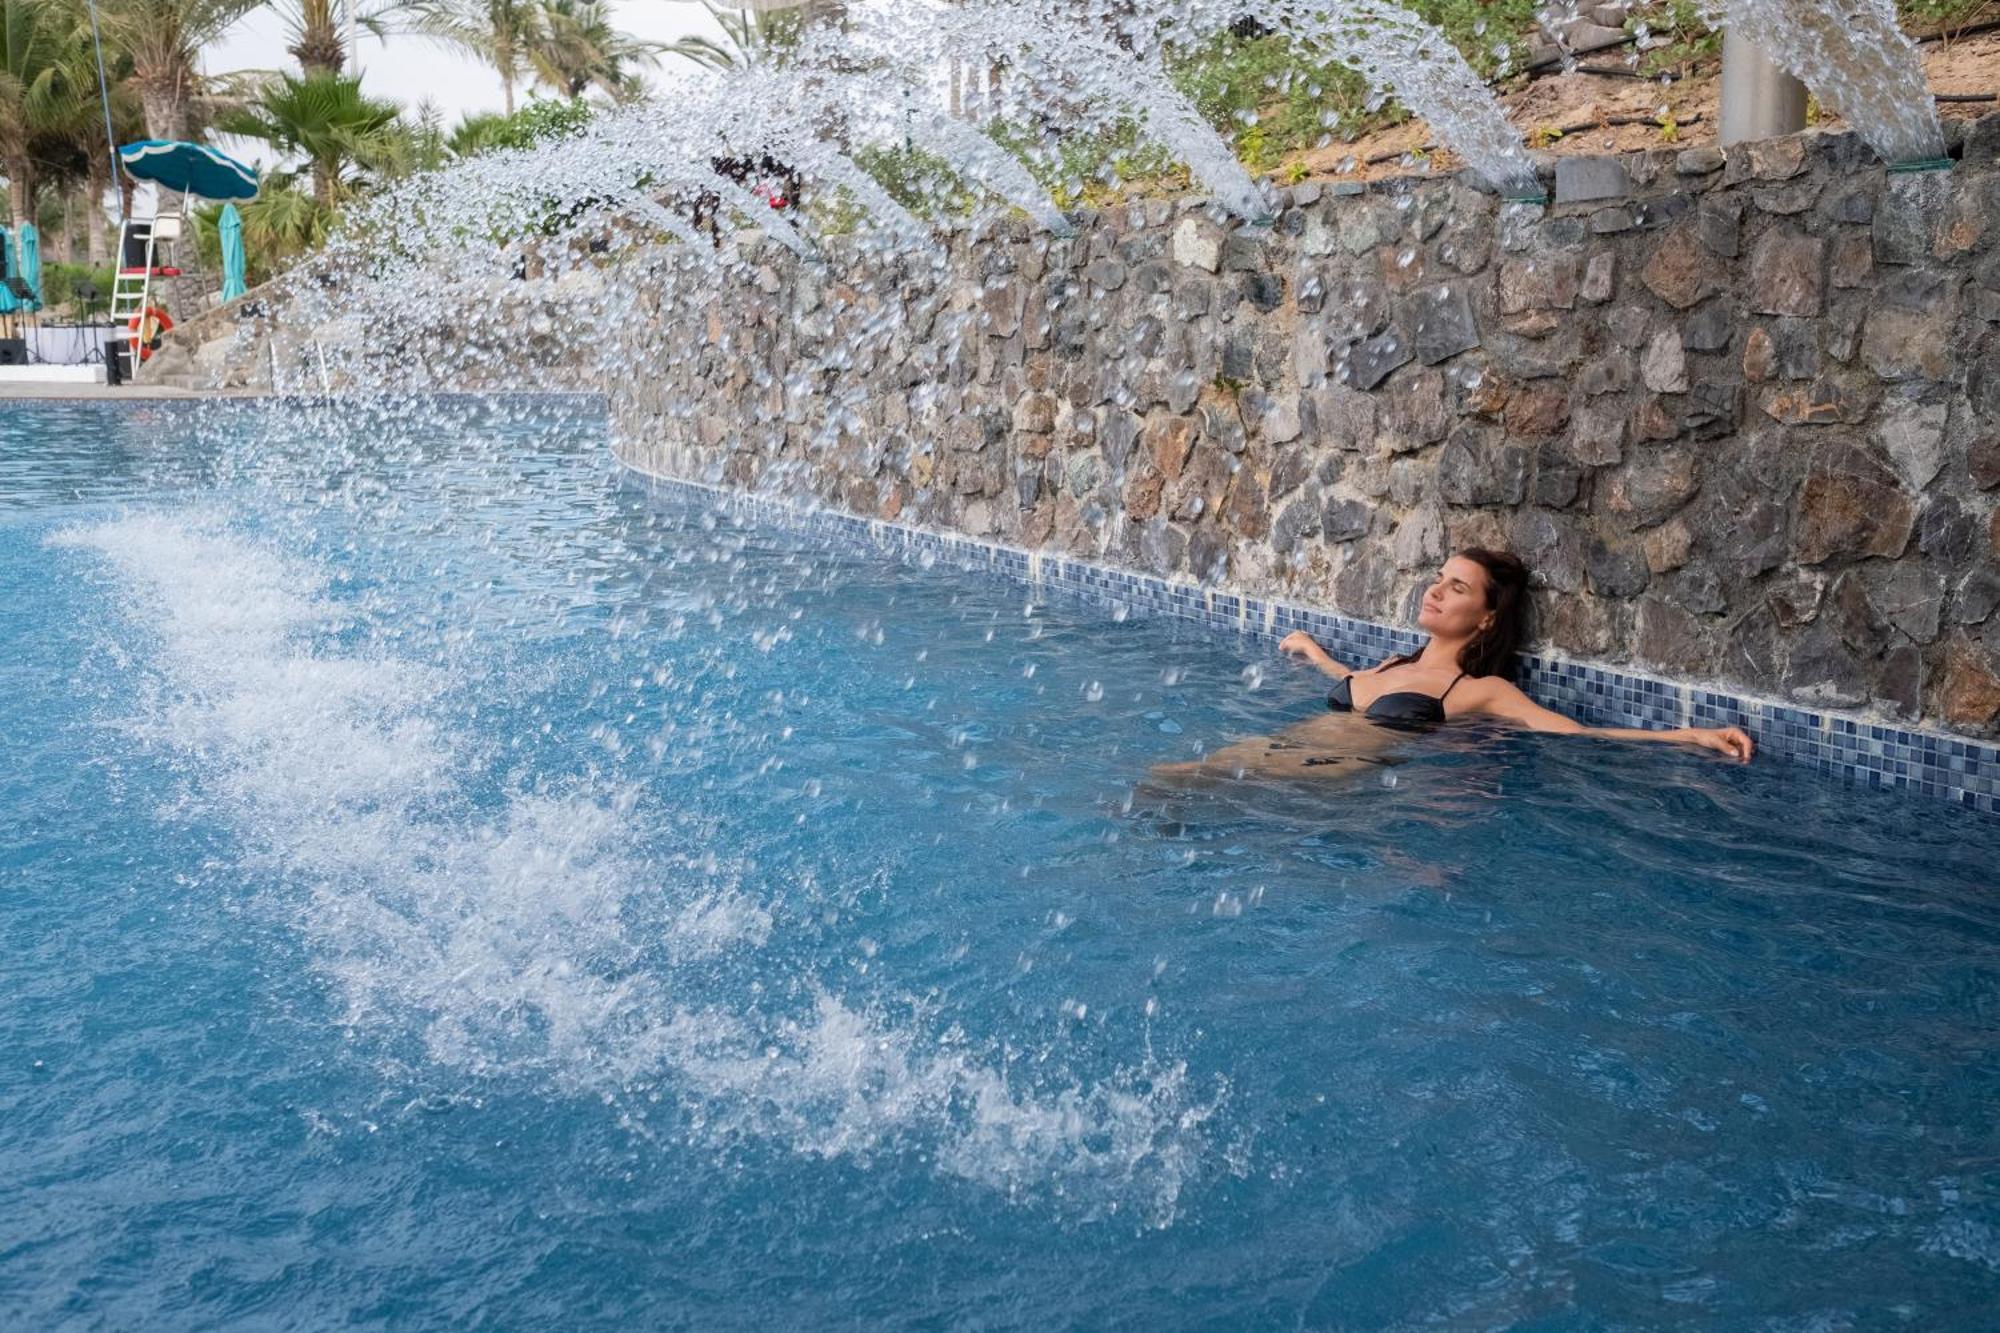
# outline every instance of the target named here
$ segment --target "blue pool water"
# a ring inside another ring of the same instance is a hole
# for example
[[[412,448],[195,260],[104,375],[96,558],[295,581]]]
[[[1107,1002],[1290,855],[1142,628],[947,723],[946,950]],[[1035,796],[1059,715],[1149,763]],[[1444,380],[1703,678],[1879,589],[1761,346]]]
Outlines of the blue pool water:
[[[1255,641],[1107,614],[952,568],[907,566],[738,525],[620,478],[589,411],[521,401],[440,400],[378,409],[8,405],[0,434],[0,1327],[1085,1327],[1984,1328],[2000,1309],[2000,822],[1922,801],[1674,750],[1461,730],[1405,743],[1401,763],[1349,781],[1134,795],[1147,768],[1310,713],[1317,682]]]

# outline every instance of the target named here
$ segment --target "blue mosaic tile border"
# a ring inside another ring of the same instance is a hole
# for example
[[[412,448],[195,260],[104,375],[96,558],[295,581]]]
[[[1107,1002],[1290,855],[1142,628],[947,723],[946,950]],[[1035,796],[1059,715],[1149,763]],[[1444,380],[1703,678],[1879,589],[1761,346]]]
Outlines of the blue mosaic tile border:
[[[1519,682],[1536,701],[1591,725],[1628,727],[1741,726],[1753,734],[1761,754],[1807,764],[1821,775],[1869,786],[1912,791],[1987,813],[2000,813],[2000,746],[1949,734],[1895,727],[1855,714],[1820,711],[1533,652],[1523,656]],[[715,506],[737,517],[761,520],[904,558],[938,558],[1138,614],[1176,615],[1222,630],[1270,639],[1303,628],[1338,658],[1371,662],[1421,645],[1421,634],[1291,603],[1166,580],[1054,553],[1029,551],[956,534],[850,515],[795,501],[654,475],[626,465],[645,485]]]

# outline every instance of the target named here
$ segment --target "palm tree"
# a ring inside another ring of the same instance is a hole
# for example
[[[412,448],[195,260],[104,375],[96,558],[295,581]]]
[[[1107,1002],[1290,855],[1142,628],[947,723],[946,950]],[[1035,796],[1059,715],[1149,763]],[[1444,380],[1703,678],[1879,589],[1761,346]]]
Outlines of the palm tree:
[[[729,9],[706,0],[700,1],[724,34],[722,41],[699,35],[686,36],[664,46],[663,53],[679,56],[703,67],[714,69],[740,68],[762,63],[775,44],[770,35],[780,28],[783,16],[778,12],[750,9]]]
[[[844,0],[811,0],[786,8],[731,7],[708,0],[701,0],[702,5],[723,32],[722,41],[702,36],[687,36],[660,48],[664,53],[676,55],[708,68],[726,69],[781,62],[809,27],[842,21],[845,16]]]
[[[603,0],[540,0],[540,22],[537,37],[527,54],[535,78],[562,96],[576,98],[594,86],[616,100],[629,100],[641,90],[635,66],[654,64],[659,45],[637,39],[611,26],[609,10]]]
[[[312,179],[312,201],[329,212],[358,188],[357,171],[380,170],[396,151],[398,106],[363,94],[359,76],[321,74],[300,78],[285,74],[266,84],[255,102],[218,119],[217,131],[258,139],[291,157],[302,159]]]
[[[522,78],[531,75],[530,51],[540,42],[543,22],[541,7],[533,0],[413,0],[410,6],[414,29],[493,66],[500,75],[506,112],[511,115],[515,108],[515,86]]]
[[[141,99],[147,136],[158,139],[186,139],[196,127],[196,111],[204,88],[199,69],[199,53],[242,17],[260,6],[262,0],[101,0],[100,13],[106,41],[130,58],[133,82]]]
[[[52,0],[5,0],[0,5],[0,165],[10,184],[10,218],[15,225],[34,217],[33,203],[41,160],[48,155],[51,140],[60,140],[76,122],[80,92],[71,76],[74,69],[73,24]]]
[[[306,75],[341,73],[352,55],[342,31],[341,0],[286,0],[277,7],[285,23],[288,39],[287,52],[297,59]],[[381,39],[393,31],[392,18],[408,7],[402,0],[347,0],[351,7],[345,18],[355,26]]]
[[[131,59],[115,48],[102,51],[103,87],[99,82],[99,49],[86,11],[70,0],[55,5],[64,12],[72,32],[66,48],[64,79],[74,96],[59,137],[59,150],[70,167],[62,182],[80,196],[87,256],[93,267],[108,264],[112,249],[104,193],[107,187],[118,191],[125,186],[113,157],[113,145],[145,137],[142,107],[133,81]],[[109,102],[100,101],[100,91]]]
[[[455,158],[464,158],[497,148],[513,147],[518,136],[513,120],[499,113],[484,112],[465,114],[446,140],[446,148]]]
[[[257,197],[238,206],[246,249],[264,265],[275,265],[275,261],[320,246],[331,231],[335,216],[334,209],[322,205],[307,191],[299,188],[296,174],[279,171],[266,174]]]

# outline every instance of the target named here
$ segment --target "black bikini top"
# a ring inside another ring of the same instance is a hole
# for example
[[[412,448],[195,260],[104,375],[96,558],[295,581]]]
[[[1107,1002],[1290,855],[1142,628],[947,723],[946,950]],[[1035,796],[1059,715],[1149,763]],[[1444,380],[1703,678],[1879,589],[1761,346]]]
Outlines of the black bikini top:
[[[1465,674],[1462,670],[1440,697],[1416,691],[1391,692],[1380,696],[1363,713],[1369,721],[1392,727],[1411,729],[1423,729],[1442,724],[1446,719],[1445,700]],[[1331,711],[1353,712],[1351,676],[1338,680],[1328,695],[1328,706]],[[1401,655],[1384,664],[1384,669],[1407,663],[1413,658]]]

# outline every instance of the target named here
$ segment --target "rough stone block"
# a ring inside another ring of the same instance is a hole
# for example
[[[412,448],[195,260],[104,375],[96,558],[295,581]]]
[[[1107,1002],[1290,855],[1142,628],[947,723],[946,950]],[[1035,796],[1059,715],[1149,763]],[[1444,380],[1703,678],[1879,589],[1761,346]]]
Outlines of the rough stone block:
[[[1670,329],[1662,329],[1649,343],[1641,359],[1641,378],[1648,388],[1658,393],[1684,393],[1688,386],[1686,359],[1681,337]]]
[[[1981,565],[1962,577],[1952,595],[1952,617],[1955,623],[1963,625],[1980,625],[1989,620],[1996,608],[2000,608],[2000,571],[1989,565]]]
[[[1578,290],[1579,299],[1588,304],[1601,304],[1609,300],[1614,293],[1617,264],[1617,253],[1612,250],[1604,250],[1591,255],[1586,264],[1584,275]]]
[[[1574,306],[1578,283],[1578,264],[1575,254],[1555,254],[1521,258],[1510,258],[1501,263],[1498,278],[1498,310],[1503,315],[1517,314],[1525,311],[1551,309],[1569,310]]]
[[[1691,529],[1682,518],[1674,518],[1645,534],[1641,544],[1648,568],[1653,574],[1663,574],[1679,569],[1687,563],[1693,553],[1694,541]]]
[[[1535,383],[1522,386],[1510,395],[1505,409],[1504,420],[1509,434],[1522,437],[1538,437],[1554,434],[1566,424],[1570,412],[1569,393],[1560,383]]]
[[[1996,664],[1987,646],[1958,630],[1950,638],[1945,656],[1940,700],[1946,721],[1956,726],[1983,729],[1991,726],[2000,713],[2000,674],[1996,674]]]
[[[1956,314],[1956,287],[1928,274],[1912,273],[1878,283],[1875,302],[1867,313],[1860,350],[1863,360],[1884,380],[1926,379],[1943,381],[1951,376],[1954,364],[1952,331]]]
[[[1829,266],[1829,280],[1835,289],[1852,289],[1864,286],[1874,273],[1874,254],[1870,239],[1865,234],[1842,236],[1835,244]]]
[[[1385,333],[1362,341],[1350,348],[1341,366],[1344,380],[1360,390],[1374,389],[1395,370],[1412,359],[1412,351],[1407,340],[1393,329]]]
[[[1009,338],[1020,330],[1027,293],[1027,284],[1012,276],[989,280],[982,291],[980,301],[985,331],[990,336],[997,338]]]
[[[1642,550],[1635,545],[1611,545],[1600,539],[1593,539],[1586,550],[1585,564],[1591,590],[1602,596],[1619,597],[1633,597],[1645,591],[1650,581],[1650,572]]]
[[[1616,206],[1599,209],[1591,214],[1589,222],[1591,232],[1596,235],[1616,235],[1634,230],[1637,226],[1633,211],[1625,207]]]
[[[1105,292],[1114,292],[1124,287],[1127,279],[1126,266],[1113,258],[1099,258],[1086,265],[1085,276],[1095,287]]]
[[[1391,558],[1397,568],[1407,570],[1428,567],[1443,559],[1445,553],[1445,527],[1442,515],[1435,506],[1425,505],[1407,515],[1399,524],[1391,540]]]
[[[1765,233],[1751,253],[1749,271],[1752,307],[1764,314],[1806,317],[1819,315],[1823,306],[1823,270],[1825,243],[1818,238],[1784,228]]]
[[[1830,425],[1854,421],[1861,413],[1855,401],[1839,381],[1819,380],[1803,386],[1768,389],[1760,396],[1759,405],[1766,415],[1786,425]]]
[[[1693,227],[1680,225],[1663,233],[1652,255],[1640,271],[1640,279],[1649,290],[1675,309],[1688,309],[1722,290],[1729,276],[1716,256],[1696,243]]]
[[[1950,185],[1950,177],[1941,171],[1892,175],[1886,183],[1872,222],[1875,258],[1879,264],[1902,265],[1920,264],[1931,257],[1936,226],[1943,213]]]
[[[1818,201],[1823,190],[1823,181],[1810,177],[1804,177],[1786,184],[1760,187],[1752,191],[1752,202],[1760,212],[1781,216],[1792,216],[1808,211]]]
[[[1027,394],[1018,401],[1012,415],[1012,429],[1020,434],[1043,434],[1054,430],[1057,410],[1055,399],[1047,394]]]
[[[1529,499],[1534,505],[1552,509],[1563,509],[1573,504],[1578,497],[1582,480],[1582,469],[1559,441],[1547,440],[1535,450],[1533,478]]]
[[[1722,169],[1725,163],[1725,157],[1722,149],[1711,146],[1701,146],[1682,150],[1676,155],[1674,169],[1678,175],[1693,177],[1703,176]]]
[[[1945,430],[1949,404],[1943,401],[1915,401],[1900,397],[1892,397],[1883,403],[1880,412],[1877,435],[1902,479],[1912,492],[1921,492],[1941,470],[1945,456]]]
[[[1172,235],[1172,256],[1176,263],[1197,268],[1212,274],[1220,271],[1223,249],[1224,237],[1220,228],[1205,218],[1189,217],[1183,219]]]
[[[1479,345],[1479,334],[1470,304],[1463,290],[1455,284],[1446,283],[1413,291],[1408,300],[1407,316],[1414,330],[1414,348],[1416,359],[1426,365],[1433,365]]]
[[[1147,421],[1142,439],[1145,450],[1155,469],[1167,480],[1174,480],[1180,476],[1194,443],[1195,429],[1193,420],[1183,416],[1163,416]]]
[[[1756,180],[1787,180],[1807,169],[1806,144],[1800,136],[1788,135],[1775,138],[1754,141],[1738,146],[1747,160],[1747,175]]]
[[[1561,205],[1624,197],[1631,192],[1631,183],[1622,160],[1614,155],[1565,155],[1556,160],[1554,203]]]
[[[1569,436],[1569,452],[1581,463],[1591,466],[1613,465],[1622,461],[1627,425],[1624,413],[1617,404],[1601,405],[1587,403],[1577,408],[1573,414]]]
[[[1815,453],[1801,493],[1796,534],[1796,554],[1801,564],[1816,565],[1835,559],[1899,556],[1907,546],[1915,523],[1915,505],[1894,474],[1878,458],[1852,445],[1838,444]]]
[[[1699,485],[1699,475],[1694,455],[1686,448],[1666,448],[1643,452],[1613,476],[1606,498],[1608,512],[1628,518],[1635,527],[1650,527],[1670,517],[1695,495]]]
[[[1488,428],[1462,426],[1446,443],[1438,457],[1436,474],[1439,498],[1452,505],[1519,505],[1525,495],[1529,457],[1528,451],[1520,445],[1505,443],[1493,436]]]
[[[1728,301],[1716,300],[1704,305],[1688,319],[1682,330],[1682,345],[1691,351],[1715,352],[1727,349],[1733,338],[1735,328],[1740,321],[1736,311]]]
[[[1367,536],[1372,522],[1374,507],[1366,502],[1358,499],[1332,498],[1327,501],[1322,514],[1322,535],[1327,542],[1341,542],[1354,540]]]
[[[1389,451],[1398,453],[1417,450],[1443,439],[1450,427],[1452,416],[1445,398],[1445,377],[1440,371],[1427,371],[1409,376],[1382,396],[1382,442]]]
[[[1986,235],[1995,201],[1992,180],[1983,178],[1961,176],[1954,173],[1945,209],[1934,234],[1932,252],[1936,259],[1950,259],[1972,251]]]

